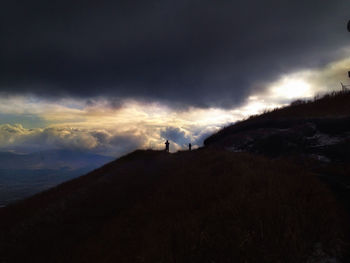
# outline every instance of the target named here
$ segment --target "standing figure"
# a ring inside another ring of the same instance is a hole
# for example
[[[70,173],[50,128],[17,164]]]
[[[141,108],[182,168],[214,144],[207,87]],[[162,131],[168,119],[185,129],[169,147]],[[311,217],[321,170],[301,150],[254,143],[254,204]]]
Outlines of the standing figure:
[[[350,33],[350,19],[347,24],[347,29]],[[350,79],[350,71],[348,71],[348,76]]]
[[[169,146],[170,142],[169,144],[168,139],[165,143],[166,146],[165,149],[166,152],[169,152]]]
[[[191,143],[189,143],[189,151],[191,151],[191,147],[192,147]]]

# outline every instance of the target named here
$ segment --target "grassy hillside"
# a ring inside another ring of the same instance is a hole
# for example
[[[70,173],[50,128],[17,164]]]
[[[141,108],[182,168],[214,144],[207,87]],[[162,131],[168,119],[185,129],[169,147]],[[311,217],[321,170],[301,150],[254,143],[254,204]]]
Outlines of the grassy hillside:
[[[319,257],[338,256],[346,251],[347,219],[344,212],[326,186],[321,183],[315,175],[288,159],[271,160],[253,155],[210,149],[202,149],[194,151],[172,154],[156,151],[136,151],[84,176],[61,185],[51,190],[0,210],[0,262],[53,262],[239,262],[318,262]]]
[[[288,106],[270,111],[264,113],[264,114],[252,116],[246,120],[240,121],[233,125],[227,127],[214,134],[205,140],[203,144],[209,145],[218,141],[230,134],[248,130],[268,127],[285,128],[303,122],[308,119],[318,120],[323,127],[332,127],[332,120],[339,118],[350,117],[350,91],[346,91],[344,92],[335,92],[327,94],[322,97],[317,97],[313,100],[299,100],[292,103]],[[346,129],[350,127],[349,121],[345,118],[347,120],[345,124],[339,123],[338,127],[346,125]],[[322,121],[321,119],[329,120],[329,122]]]
[[[298,101],[287,107],[255,116],[222,130],[205,141],[206,146],[221,146],[231,142],[245,147],[246,153],[228,151],[223,147],[207,147],[193,151],[170,154],[163,151],[135,151],[88,174],[30,198],[4,208],[0,208],[0,262],[123,262],[260,262],[335,262],[343,257],[343,263],[349,258],[349,218],[340,201],[349,197],[349,190],[329,176],[336,174],[349,178],[348,153],[350,122],[350,92],[334,93],[312,101]],[[321,154],[328,158],[328,162],[305,158],[306,154]],[[273,154],[274,160],[261,156],[268,153]],[[295,153],[288,157],[283,152]],[[318,145],[324,141],[325,145]]]
[[[250,117],[249,120],[265,119],[288,118],[318,118],[331,117],[350,116],[350,91],[348,90],[346,91],[342,91],[329,93],[322,96],[317,96],[312,100],[298,100],[293,102],[288,106],[281,109],[276,109],[266,113],[259,115]]]

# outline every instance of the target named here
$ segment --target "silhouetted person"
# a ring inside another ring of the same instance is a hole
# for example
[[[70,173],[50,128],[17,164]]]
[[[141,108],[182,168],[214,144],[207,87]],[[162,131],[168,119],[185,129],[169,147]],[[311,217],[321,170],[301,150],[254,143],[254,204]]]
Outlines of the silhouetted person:
[[[169,144],[168,139],[165,143],[166,146],[165,149],[166,152],[169,152],[169,146],[170,142]]]
[[[347,28],[350,33],[350,19],[347,24]],[[348,76],[350,79],[350,71],[348,71]]]
[[[191,151],[191,147],[192,147],[191,143],[189,143],[189,151]]]

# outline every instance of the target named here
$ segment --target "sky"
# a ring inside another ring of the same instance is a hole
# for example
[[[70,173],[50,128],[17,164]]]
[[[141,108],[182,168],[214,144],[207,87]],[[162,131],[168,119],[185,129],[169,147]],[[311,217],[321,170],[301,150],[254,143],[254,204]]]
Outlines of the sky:
[[[162,149],[167,138],[171,141],[170,151],[183,150],[190,141],[195,147],[201,146],[205,138],[222,127],[272,108],[280,107],[300,98],[308,99],[318,94],[340,89],[340,82],[349,83],[347,72],[350,68],[350,33],[345,29],[350,16],[350,3],[344,0],[322,1],[317,0],[299,1],[278,0],[212,1],[207,0],[91,1],[45,1],[41,0],[25,1],[3,1],[0,12],[0,151],[31,152],[53,149],[83,150],[111,156],[119,156],[137,148]]]

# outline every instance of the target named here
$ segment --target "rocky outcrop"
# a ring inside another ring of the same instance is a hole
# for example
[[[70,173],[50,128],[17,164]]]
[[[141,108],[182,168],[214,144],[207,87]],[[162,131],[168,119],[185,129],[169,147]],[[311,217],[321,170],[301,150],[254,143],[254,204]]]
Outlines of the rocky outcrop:
[[[231,126],[210,137],[205,141],[205,145],[209,147],[216,147],[225,148],[232,151],[247,151],[267,155],[271,157],[276,157],[285,155],[298,154],[307,155],[316,158],[321,161],[337,161],[342,162],[350,160],[350,117],[342,117],[340,118],[297,119],[287,120],[285,119],[249,122]]]

